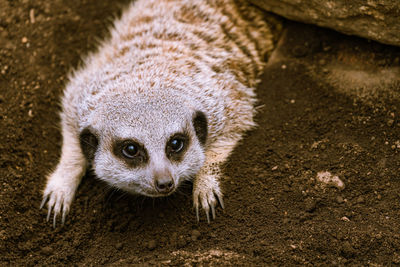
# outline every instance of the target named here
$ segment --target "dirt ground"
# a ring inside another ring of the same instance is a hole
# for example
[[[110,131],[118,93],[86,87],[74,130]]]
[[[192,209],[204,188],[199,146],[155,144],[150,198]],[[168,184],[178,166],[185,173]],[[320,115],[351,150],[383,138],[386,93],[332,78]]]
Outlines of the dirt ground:
[[[97,39],[103,39],[113,18],[128,1],[71,0],[67,1],[24,0],[20,1],[0,0],[0,168],[0,266],[65,265],[125,265],[129,264],[160,265],[330,265],[375,266],[400,265],[400,137],[399,133],[400,91],[400,49],[342,35],[332,31],[286,21],[279,46],[270,59],[257,92],[259,97],[258,128],[250,132],[236,149],[225,168],[226,176],[222,182],[225,195],[226,211],[217,210],[217,219],[208,224],[204,219],[197,224],[191,200],[191,184],[184,187],[181,193],[166,199],[147,199],[113,191],[90,175],[84,178],[64,227],[53,228],[46,220],[46,210],[39,210],[46,175],[56,165],[60,150],[60,135],[58,127],[58,100],[69,70],[79,64],[80,56],[95,48]],[[324,185],[316,179],[318,173],[324,171],[337,175],[346,187]]]

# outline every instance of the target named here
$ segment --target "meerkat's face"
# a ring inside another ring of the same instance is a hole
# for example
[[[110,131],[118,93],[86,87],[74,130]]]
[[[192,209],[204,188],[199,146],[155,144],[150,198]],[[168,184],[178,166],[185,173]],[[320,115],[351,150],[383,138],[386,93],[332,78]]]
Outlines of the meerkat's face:
[[[120,189],[133,193],[154,197],[165,196],[174,192],[182,181],[192,178],[202,167],[204,160],[204,148],[207,136],[207,120],[204,114],[199,111],[189,112],[176,103],[147,103],[135,105],[135,107],[124,105],[114,106],[115,112],[106,116],[100,111],[96,118],[97,122],[85,128],[80,135],[82,151],[91,163],[97,177]],[[106,112],[110,113],[110,106]]]

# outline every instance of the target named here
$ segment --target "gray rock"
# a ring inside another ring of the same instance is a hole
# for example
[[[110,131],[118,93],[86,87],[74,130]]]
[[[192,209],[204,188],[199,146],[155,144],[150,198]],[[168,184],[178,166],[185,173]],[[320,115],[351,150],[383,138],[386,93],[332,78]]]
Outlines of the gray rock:
[[[290,19],[333,29],[346,34],[358,36],[378,41],[382,43],[400,46],[400,1],[396,0],[354,0],[350,1],[346,0],[330,0],[326,1],[316,0],[249,0],[253,3],[266,10]]]

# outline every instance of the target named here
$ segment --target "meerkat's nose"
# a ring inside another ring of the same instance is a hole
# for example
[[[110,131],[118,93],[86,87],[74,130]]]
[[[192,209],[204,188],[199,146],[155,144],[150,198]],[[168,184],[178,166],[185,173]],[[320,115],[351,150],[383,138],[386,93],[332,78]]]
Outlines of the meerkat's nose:
[[[155,181],[155,185],[156,189],[159,193],[167,193],[171,192],[174,188],[174,181],[172,178],[172,177],[167,176],[163,176],[161,177],[157,177]]]
[[[156,167],[153,171],[154,182],[154,186],[156,190],[160,193],[165,194],[172,192],[175,186],[174,180],[169,169],[167,168]]]

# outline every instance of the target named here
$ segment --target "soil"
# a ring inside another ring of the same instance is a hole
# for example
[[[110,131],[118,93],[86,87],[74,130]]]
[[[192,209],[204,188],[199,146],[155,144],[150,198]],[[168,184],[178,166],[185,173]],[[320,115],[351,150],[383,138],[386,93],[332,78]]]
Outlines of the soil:
[[[191,184],[185,185],[179,193],[164,199],[152,199],[137,197],[114,191],[88,173],[78,191],[65,225],[54,229],[46,220],[46,211],[39,209],[47,174],[55,167],[60,153],[59,100],[69,70],[79,64],[81,56],[94,49],[98,40],[104,39],[109,25],[128,1],[103,1],[89,0],[58,1],[30,0],[14,1],[0,0],[0,151],[0,265],[90,265],[125,265],[129,264],[160,265],[367,265],[400,265],[400,201],[399,68],[400,49],[341,34],[329,30],[287,21],[278,46],[270,59],[257,91],[259,98],[257,121],[259,127],[249,133],[235,150],[226,166],[222,184],[225,194],[225,210],[217,209],[217,219],[208,224],[203,216],[199,224],[196,220],[191,199]],[[337,176],[344,184],[344,188],[337,184],[320,182],[317,178],[318,172],[327,172]]]

